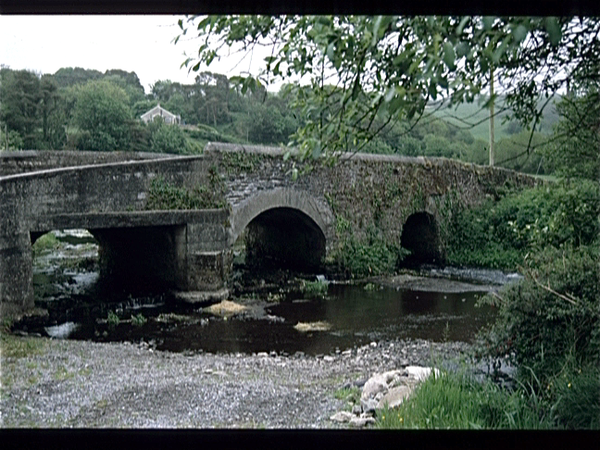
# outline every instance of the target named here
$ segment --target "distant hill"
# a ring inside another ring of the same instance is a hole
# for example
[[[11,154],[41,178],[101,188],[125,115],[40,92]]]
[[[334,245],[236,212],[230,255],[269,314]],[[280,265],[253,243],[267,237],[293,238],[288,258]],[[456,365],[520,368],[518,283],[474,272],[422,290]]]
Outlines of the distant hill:
[[[487,98],[482,97],[478,102],[460,104],[456,107],[447,108],[443,108],[435,112],[434,116],[442,118],[455,125],[470,132],[475,139],[480,139],[484,141],[489,141],[489,110],[484,107]],[[496,115],[495,124],[495,142],[520,131],[520,127],[517,123],[503,122],[503,118],[508,114],[504,112]],[[542,133],[552,133],[553,125],[560,119],[553,104],[561,98],[557,98],[555,101],[550,103],[544,110],[540,129],[536,130]],[[497,101],[496,106],[496,111],[500,110],[504,104],[504,100],[501,96]]]

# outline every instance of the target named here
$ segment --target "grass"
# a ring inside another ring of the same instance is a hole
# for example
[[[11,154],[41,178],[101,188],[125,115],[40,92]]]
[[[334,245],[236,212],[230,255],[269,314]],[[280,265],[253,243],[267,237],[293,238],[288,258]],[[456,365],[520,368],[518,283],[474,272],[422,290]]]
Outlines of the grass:
[[[21,337],[1,332],[0,335],[0,344],[1,354],[3,358],[21,358],[44,354],[46,346],[46,342],[44,339],[32,337]]]
[[[359,403],[361,395],[361,389],[357,387],[350,388],[340,388],[333,394],[336,399],[347,401],[348,403],[357,404]]]
[[[417,387],[412,396],[395,410],[385,409],[378,415],[376,426],[382,429],[396,429],[400,428],[419,429],[547,429],[556,427],[553,421],[540,415],[539,410],[532,404],[531,399],[521,391],[507,392],[489,381],[479,382],[461,372],[452,372],[430,377]]]

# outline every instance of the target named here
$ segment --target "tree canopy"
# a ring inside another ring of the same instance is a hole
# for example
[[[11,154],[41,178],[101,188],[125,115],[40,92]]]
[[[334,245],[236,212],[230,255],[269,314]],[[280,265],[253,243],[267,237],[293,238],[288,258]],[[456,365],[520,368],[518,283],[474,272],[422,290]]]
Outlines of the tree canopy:
[[[492,74],[502,89],[509,114],[507,120],[515,119],[528,129],[535,129],[543,110],[559,90],[598,79],[600,55],[600,20],[596,18],[465,17],[333,16],[207,16],[180,20],[181,36],[196,33],[200,40],[198,56],[186,59],[185,64],[195,71],[227,55],[232,46],[246,53],[267,45],[272,55],[265,57],[262,73],[236,78],[243,92],[276,81],[295,79],[303,82],[286,85],[293,104],[301,110],[304,123],[294,135],[295,143],[303,149],[305,155],[360,150],[377,134],[395,122],[405,120],[415,122],[426,114],[426,105],[450,106],[471,101],[487,91]]]
[[[77,94],[77,99],[74,112],[74,122],[81,131],[78,142],[77,147],[86,150],[104,151],[121,150],[126,150],[129,143],[129,123],[132,119],[132,114],[128,104],[128,96],[124,90],[108,81],[101,80],[99,81],[90,81],[83,86],[78,87]]]

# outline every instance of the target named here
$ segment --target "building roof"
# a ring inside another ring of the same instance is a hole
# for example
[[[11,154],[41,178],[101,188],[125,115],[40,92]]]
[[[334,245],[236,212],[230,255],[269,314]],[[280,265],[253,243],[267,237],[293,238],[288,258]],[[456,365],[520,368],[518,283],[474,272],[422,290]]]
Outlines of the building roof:
[[[148,111],[140,116],[142,120],[146,121],[152,120],[155,116],[159,115],[161,117],[167,117],[181,119],[181,117],[170,112],[162,107],[158,103],[158,105]]]

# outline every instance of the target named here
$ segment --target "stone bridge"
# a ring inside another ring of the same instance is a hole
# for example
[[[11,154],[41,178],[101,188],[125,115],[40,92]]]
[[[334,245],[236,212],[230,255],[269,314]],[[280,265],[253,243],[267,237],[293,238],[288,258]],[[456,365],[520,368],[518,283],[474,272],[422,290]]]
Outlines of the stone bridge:
[[[18,316],[34,308],[32,245],[38,237],[51,230],[77,228],[88,229],[99,242],[101,277],[118,283],[133,280],[161,290],[177,292],[189,300],[206,298],[205,294],[226,295],[232,261],[232,247],[243,235],[248,263],[268,264],[308,271],[323,270],[324,266],[341,265],[347,245],[369,245],[374,241],[410,250],[416,261],[443,262],[446,224],[456,208],[476,204],[508,185],[531,185],[535,181],[528,176],[507,170],[474,165],[441,158],[406,157],[358,154],[341,158],[334,166],[318,161],[301,162],[277,148],[209,143],[201,156],[177,156],[120,152],[0,152],[0,311],[3,317]],[[198,202],[193,209],[182,209],[181,199]]]

